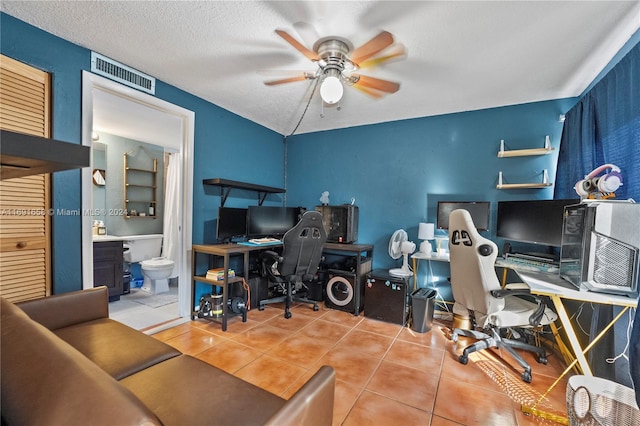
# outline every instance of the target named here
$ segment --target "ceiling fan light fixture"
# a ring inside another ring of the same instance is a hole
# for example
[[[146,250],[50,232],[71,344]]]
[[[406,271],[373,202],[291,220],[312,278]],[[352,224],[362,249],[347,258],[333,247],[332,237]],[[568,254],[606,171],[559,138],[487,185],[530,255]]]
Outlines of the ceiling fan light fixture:
[[[338,103],[341,99],[343,95],[344,89],[341,81],[339,77],[339,70],[332,69],[327,71],[323,80],[320,87],[320,94],[323,101],[327,104],[332,105]]]

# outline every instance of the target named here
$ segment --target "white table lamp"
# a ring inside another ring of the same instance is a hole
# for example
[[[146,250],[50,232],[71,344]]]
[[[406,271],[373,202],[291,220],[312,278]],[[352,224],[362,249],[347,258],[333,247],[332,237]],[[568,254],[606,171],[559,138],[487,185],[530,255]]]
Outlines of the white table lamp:
[[[433,223],[419,223],[418,236],[419,239],[424,240],[420,245],[420,252],[423,254],[431,254],[432,248],[430,240],[434,240],[434,230],[435,228]]]

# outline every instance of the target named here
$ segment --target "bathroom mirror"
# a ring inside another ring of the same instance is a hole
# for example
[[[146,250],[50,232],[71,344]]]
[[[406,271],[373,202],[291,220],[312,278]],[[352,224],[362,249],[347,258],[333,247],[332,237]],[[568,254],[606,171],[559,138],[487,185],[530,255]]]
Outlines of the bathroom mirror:
[[[106,178],[106,173],[104,169],[94,169],[93,172],[92,176],[94,185],[102,186],[106,185],[106,181],[105,176]]]

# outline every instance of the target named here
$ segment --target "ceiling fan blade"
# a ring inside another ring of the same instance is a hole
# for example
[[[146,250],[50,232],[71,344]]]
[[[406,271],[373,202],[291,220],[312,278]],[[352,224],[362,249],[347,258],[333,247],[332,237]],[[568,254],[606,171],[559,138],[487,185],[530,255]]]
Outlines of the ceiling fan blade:
[[[385,54],[385,55],[369,59],[364,61],[359,64],[359,69],[376,67],[395,58],[402,58],[406,56],[406,50],[404,46],[398,43],[394,49]]]
[[[309,79],[309,77],[305,74],[303,74],[298,76],[281,79],[268,81],[265,81],[264,84],[269,86],[274,85],[284,84],[293,82],[302,81]]]
[[[383,94],[379,92],[362,86],[355,85],[351,87],[353,87],[363,93],[369,96],[377,99],[382,98]]]
[[[293,27],[302,40],[307,46],[312,46],[319,38],[320,40],[320,35],[312,24],[305,22],[300,21],[293,23]]]
[[[275,29],[276,33],[282,37],[286,41],[299,51],[305,56],[312,61],[316,61],[321,60],[317,53],[310,50],[303,45],[297,40],[285,31],[280,29]]]
[[[389,81],[361,75],[352,74],[352,77],[358,78],[354,85],[355,86],[361,86],[366,88],[373,89],[384,92],[389,93],[394,93],[398,91],[400,87],[399,83]]]
[[[382,32],[355,50],[350,56],[351,60],[357,64],[373,56],[394,43],[394,40],[392,34],[386,31],[382,31]]]

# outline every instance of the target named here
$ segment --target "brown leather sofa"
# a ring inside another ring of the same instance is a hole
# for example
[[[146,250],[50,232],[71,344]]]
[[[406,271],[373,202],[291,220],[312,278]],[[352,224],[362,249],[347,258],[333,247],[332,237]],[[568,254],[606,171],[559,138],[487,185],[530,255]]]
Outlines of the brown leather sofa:
[[[2,425],[13,425],[223,425],[332,425],[335,373],[331,367],[323,366],[287,401],[193,357],[183,354],[166,344],[108,318],[108,294],[106,286],[16,304],[1,299],[1,409]]]

